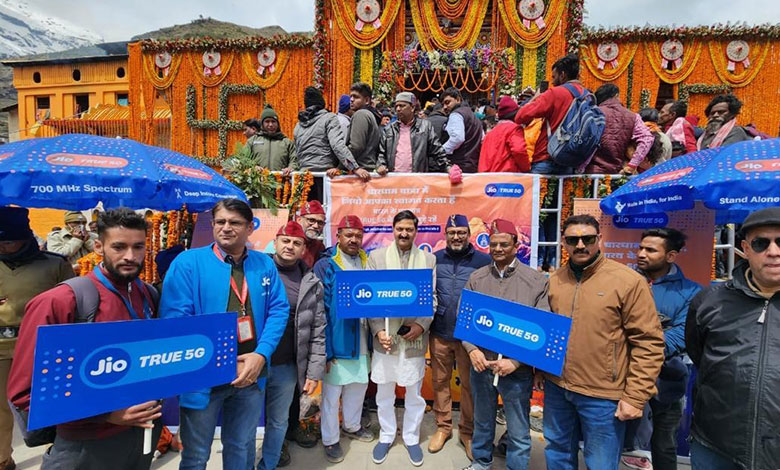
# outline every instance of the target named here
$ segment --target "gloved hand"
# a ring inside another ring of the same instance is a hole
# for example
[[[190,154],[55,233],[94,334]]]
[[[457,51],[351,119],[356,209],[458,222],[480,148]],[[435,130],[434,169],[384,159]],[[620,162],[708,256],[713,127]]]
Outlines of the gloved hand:
[[[451,184],[458,184],[462,183],[463,179],[462,172],[461,168],[456,164],[451,166],[449,173],[449,177]]]

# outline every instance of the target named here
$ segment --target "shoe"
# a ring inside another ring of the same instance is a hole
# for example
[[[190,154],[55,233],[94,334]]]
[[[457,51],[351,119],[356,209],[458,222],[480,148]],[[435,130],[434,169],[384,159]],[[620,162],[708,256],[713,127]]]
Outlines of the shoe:
[[[375,438],[374,434],[370,430],[366,428],[361,426],[356,432],[352,432],[342,429],[342,433],[348,438],[362,442],[372,442]]]
[[[471,461],[473,461],[473,457],[471,448],[472,444],[472,438],[470,437],[464,437],[459,439],[462,446],[464,447],[467,458]]]
[[[421,448],[418,444],[410,446],[406,446],[407,451],[409,456],[409,459],[413,466],[420,467],[423,463],[423,453]]]
[[[294,439],[291,440],[295,441],[301,448],[313,448],[318,443],[318,438],[314,432],[305,430],[299,426],[294,433]]]
[[[387,458],[389,450],[393,443],[384,443],[380,442],[376,444],[373,450],[372,457],[372,461],[376,464],[380,464],[384,462]]]
[[[327,460],[331,463],[341,463],[344,459],[344,454],[342,449],[339,443],[337,443],[332,445],[324,446]]]
[[[428,451],[431,453],[436,453],[440,451],[444,446],[447,441],[451,438],[451,434],[444,432],[446,431],[437,430],[435,434],[431,438],[428,447]]]
[[[14,470],[16,469],[16,465],[13,459],[9,457],[6,461],[0,464],[0,470]]]
[[[505,414],[503,408],[500,408],[497,412],[495,422],[500,425],[506,425],[506,421]]]
[[[625,455],[621,457],[621,461],[626,467],[630,469],[641,470],[652,470],[653,468],[651,461],[646,457],[631,455]]]
[[[291,457],[288,446],[287,442],[284,442],[283,444],[279,461],[276,468],[281,468],[290,465],[291,461]]]

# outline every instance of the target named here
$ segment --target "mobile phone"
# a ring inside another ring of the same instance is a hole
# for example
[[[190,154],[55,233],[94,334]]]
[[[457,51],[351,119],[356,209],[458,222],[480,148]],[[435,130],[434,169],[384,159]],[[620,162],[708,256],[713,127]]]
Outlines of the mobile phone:
[[[407,325],[402,325],[397,331],[397,335],[402,336],[403,336],[410,332],[411,328]]]
[[[542,93],[548,90],[549,86],[549,82],[547,81],[541,81],[539,87],[539,91]]]

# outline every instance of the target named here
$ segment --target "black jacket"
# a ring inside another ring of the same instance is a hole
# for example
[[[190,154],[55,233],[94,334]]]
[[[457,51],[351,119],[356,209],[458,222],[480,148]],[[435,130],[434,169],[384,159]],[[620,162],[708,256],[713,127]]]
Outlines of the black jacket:
[[[416,173],[435,172],[447,172],[451,166],[450,161],[437,137],[430,122],[415,117],[410,134],[412,151],[412,172]],[[395,171],[395,164],[397,148],[400,136],[400,121],[395,121],[386,127],[379,142],[379,149],[377,161],[377,166],[385,165],[390,172]]]
[[[742,468],[760,470],[774,470],[780,468],[780,359],[780,293],[767,300],[751,290],[746,280],[747,262],[742,262],[735,268],[733,279],[724,284],[705,288],[692,301],[687,319],[685,336],[688,354],[698,369],[694,396],[693,437],[702,444],[729,458]]]

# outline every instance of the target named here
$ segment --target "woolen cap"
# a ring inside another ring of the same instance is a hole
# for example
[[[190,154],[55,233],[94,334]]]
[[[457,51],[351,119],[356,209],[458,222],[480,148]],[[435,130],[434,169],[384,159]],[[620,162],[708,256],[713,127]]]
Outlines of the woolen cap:
[[[351,100],[349,95],[344,94],[340,97],[338,105],[338,112],[343,114],[350,110]]]
[[[300,216],[309,215],[326,215],[323,207],[320,202],[316,200],[312,200],[305,203],[300,210]]]
[[[513,235],[517,238],[517,231],[515,226],[513,223],[503,219],[496,219],[489,225],[489,231],[491,236],[497,234],[508,234]]]
[[[500,99],[497,110],[497,114],[499,119],[503,119],[508,117],[514,112],[519,109],[519,106],[515,100],[511,97],[505,95]]]
[[[87,221],[86,217],[82,213],[78,211],[69,211],[65,213],[64,223],[86,223]]]
[[[0,207],[0,241],[18,241],[33,239],[33,233],[29,225],[28,209],[20,207]]]
[[[278,229],[277,236],[284,236],[295,237],[305,239],[306,236],[302,227],[300,224],[294,221],[290,221]]]
[[[415,106],[416,101],[416,98],[414,94],[410,92],[402,92],[397,94],[394,103],[401,102],[405,102]]]
[[[261,123],[266,119],[270,118],[276,120],[278,123],[278,115],[275,110],[274,110],[270,104],[267,104],[262,112],[260,121]]]
[[[469,227],[468,220],[465,215],[457,214],[453,214],[448,217],[445,229],[452,227]]]
[[[354,229],[363,230],[364,228],[361,220],[358,216],[354,215],[345,215],[341,220],[338,225],[337,229]]]
[[[752,213],[747,216],[744,221],[741,229],[741,233],[743,237],[753,228],[765,226],[780,226],[780,207],[771,207],[759,210]]]

